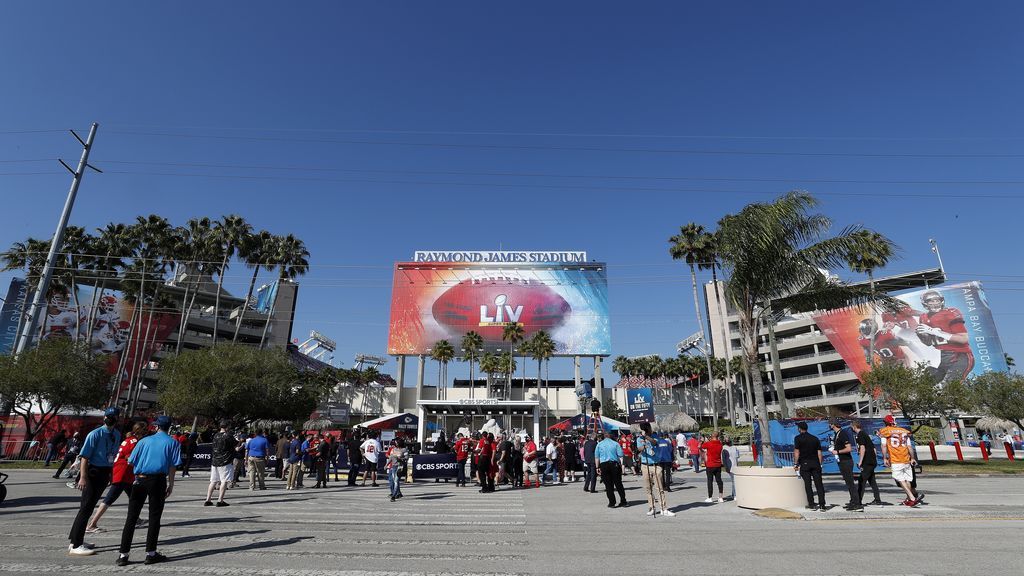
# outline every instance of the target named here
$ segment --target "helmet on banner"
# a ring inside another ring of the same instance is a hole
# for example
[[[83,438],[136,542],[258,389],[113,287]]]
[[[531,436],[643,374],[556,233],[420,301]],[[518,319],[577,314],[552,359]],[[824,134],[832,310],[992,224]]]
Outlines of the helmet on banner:
[[[877,332],[877,326],[873,318],[865,318],[860,322],[859,329],[859,333],[864,337],[869,337],[873,335]]]

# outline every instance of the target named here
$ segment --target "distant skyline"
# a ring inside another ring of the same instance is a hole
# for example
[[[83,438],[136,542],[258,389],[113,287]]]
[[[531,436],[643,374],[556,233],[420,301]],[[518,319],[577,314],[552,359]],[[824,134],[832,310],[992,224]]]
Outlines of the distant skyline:
[[[86,175],[71,223],[90,229],[156,212],[180,226],[190,217],[240,214],[256,228],[302,237],[311,252],[310,273],[301,279],[294,337],[304,340],[313,328],[338,341],[337,360],[350,368],[356,353],[386,354],[392,263],[411,260],[415,250],[578,250],[608,264],[612,355],[674,354],[675,343],[696,331],[688,268],[669,257],[667,239],[692,220],[713,229],[718,219],[752,201],[769,200],[794,188],[816,195],[837,229],[861,224],[887,235],[900,246],[899,257],[877,276],[935,267],[928,239],[936,238],[951,282],[982,281],[1005,349],[1019,361],[1024,357],[1024,269],[1018,230],[1024,195],[1024,141],[1021,4],[988,2],[983,10],[952,2],[862,2],[850,7],[816,2],[699,2],[629,5],[607,2],[485,4],[468,2],[406,3],[222,2],[183,11],[180,6],[113,2],[82,8],[75,2],[7,4],[0,42],[6,81],[0,99],[0,249],[28,237],[50,237],[71,178],[54,160],[76,161],[81,148],[65,130],[101,123],[91,161],[105,173]],[[227,290],[244,296],[249,271],[236,262],[226,275]],[[552,378],[571,377],[571,360],[552,363]],[[448,377],[466,378],[466,366],[454,362]],[[431,361],[426,382],[437,382]]]

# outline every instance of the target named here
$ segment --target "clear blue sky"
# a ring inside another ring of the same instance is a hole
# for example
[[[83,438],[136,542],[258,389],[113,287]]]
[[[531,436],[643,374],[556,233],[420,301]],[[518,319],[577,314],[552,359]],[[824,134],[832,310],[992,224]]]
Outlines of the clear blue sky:
[[[245,2],[158,5],[139,3],[6,3],[0,29],[4,81],[0,96],[0,245],[51,234],[70,179],[54,161],[12,161],[78,157],[79,145],[64,132],[12,132],[101,126],[92,162],[107,172],[87,175],[72,221],[89,228],[157,212],[180,224],[190,217],[240,213],[257,227],[303,237],[312,253],[312,271],[303,279],[295,336],[316,328],[339,341],[338,359],[351,367],[353,353],[385,353],[391,266],[417,249],[578,249],[608,263],[614,354],[674,354],[674,343],[696,330],[687,271],[668,257],[666,239],[688,220],[708,225],[746,203],[802,187],[819,196],[837,226],[863,223],[898,242],[902,257],[884,272],[912,271],[936,264],[927,239],[937,238],[952,281],[983,280],[1007,351],[1024,360],[1024,271],[1020,247],[1024,146],[1021,3],[991,2],[981,7],[960,2],[862,2],[844,5],[819,2],[434,2]],[[238,264],[228,274],[229,289],[243,293],[247,271]],[[568,375],[569,361],[553,365],[553,375]]]

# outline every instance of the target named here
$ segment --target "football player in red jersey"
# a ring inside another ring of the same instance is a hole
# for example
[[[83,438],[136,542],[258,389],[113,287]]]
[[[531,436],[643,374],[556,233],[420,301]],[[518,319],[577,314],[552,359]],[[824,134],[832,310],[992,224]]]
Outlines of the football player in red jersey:
[[[873,366],[874,362],[871,353],[872,341],[874,345],[874,353],[880,358],[883,363],[900,363],[906,365],[908,360],[901,346],[905,342],[893,334],[892,329],[884,327],[879,331],[873,318],[866,318],[861,321],[859,328],[860,337],[858,341],[864,349],[865,358],[869,366]]]
[[[940,364],[933,369],[933,374],[941,385],[966,378],[974,367],[974,358],[968,340],[967,330],[961,313],[957,308],[946,307],[944,297],[938,291],[930,290],[922,294],[921,301],[927,311],[920,316],[916,332],[921,342],[940,351]]]

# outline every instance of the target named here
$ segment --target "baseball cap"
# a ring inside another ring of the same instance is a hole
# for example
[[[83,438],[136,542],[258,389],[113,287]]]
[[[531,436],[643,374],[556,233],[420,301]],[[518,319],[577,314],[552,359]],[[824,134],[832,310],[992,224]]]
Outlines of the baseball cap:
[[[891,414],[884,416],[883,421],[888,425],[895,425],[895,419]]]
[[[170,417],[165,415],[162,415],[156,418],[155,423],[158,427],[162,427],[169,426],[172,421]]]
[[[118,417],[120,413],[120,409],[116,407],[108,407],[104,412],[104,417]]]

